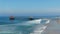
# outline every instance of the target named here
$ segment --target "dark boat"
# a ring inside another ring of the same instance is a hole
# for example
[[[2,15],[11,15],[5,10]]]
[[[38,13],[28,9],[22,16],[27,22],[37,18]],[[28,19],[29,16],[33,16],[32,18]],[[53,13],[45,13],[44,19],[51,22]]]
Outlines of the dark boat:
[[[10,20],[14,20],[16,19],[12,16],[10,16]]]
[[[32,20],[33,20],[35,19],[31,16],[27,19]]]

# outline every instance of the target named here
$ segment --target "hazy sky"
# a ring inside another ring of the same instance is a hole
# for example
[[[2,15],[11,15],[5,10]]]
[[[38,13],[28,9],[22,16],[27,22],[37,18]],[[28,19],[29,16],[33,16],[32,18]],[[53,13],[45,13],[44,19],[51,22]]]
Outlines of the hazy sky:
[[[17,16],[51,16],[60,15],[60,0],[0,0],[0,16],[12,16],[10,15]]]

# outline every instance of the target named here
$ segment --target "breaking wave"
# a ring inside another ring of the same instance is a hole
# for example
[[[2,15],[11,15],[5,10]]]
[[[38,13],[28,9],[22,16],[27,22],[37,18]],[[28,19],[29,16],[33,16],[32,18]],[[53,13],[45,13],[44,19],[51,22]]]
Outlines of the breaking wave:
[[[21,23],[10,24],[4,25],[0,25],[0,34],[38,34],[39,33],[40,34],[46,29],[47,25],[44,25],[47,24],[51,21],[47,19],[38,19],[37,20],[25,21],[24,21]],[[43,22],[41,21],[46,20],[43,25],[42,23]],[[28,33],[28,31],[29,31],[29,32]]]

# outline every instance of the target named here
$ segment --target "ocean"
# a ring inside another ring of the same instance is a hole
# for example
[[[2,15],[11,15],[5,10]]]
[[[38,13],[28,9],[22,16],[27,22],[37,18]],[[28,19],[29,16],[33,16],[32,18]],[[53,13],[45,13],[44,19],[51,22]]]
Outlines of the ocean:
[[[52,17],[42,17],[44,18],[40,17],[34,17],[34,20],[28,20],[28,17],[15,17],[15,20],[11,20],[13,21],[9,20],[9,17],[0,17],[0,34],[42,34],[45,29],[46,29],[48,23],[49,24],[50,23],[50,19],[54,18]]]

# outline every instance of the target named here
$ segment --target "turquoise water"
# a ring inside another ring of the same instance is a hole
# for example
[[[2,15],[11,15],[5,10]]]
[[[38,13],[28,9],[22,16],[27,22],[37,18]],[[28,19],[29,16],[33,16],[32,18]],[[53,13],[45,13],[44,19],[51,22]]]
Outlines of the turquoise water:
[[[35,31],[38,27],[37,27],[39,24],[39,27],[42,27],[42,25],[44,25],[47,20],[42,20],[39,18],[37,19],[36,17],[35,20],[30,21],[32,20],[28,20],[28,18],[26,18],[16,17],[15,20],[11,21],[10,19],[9,21],[9,17],[0,17],[0,34],[30,34],[34,32],[34,29]]]

